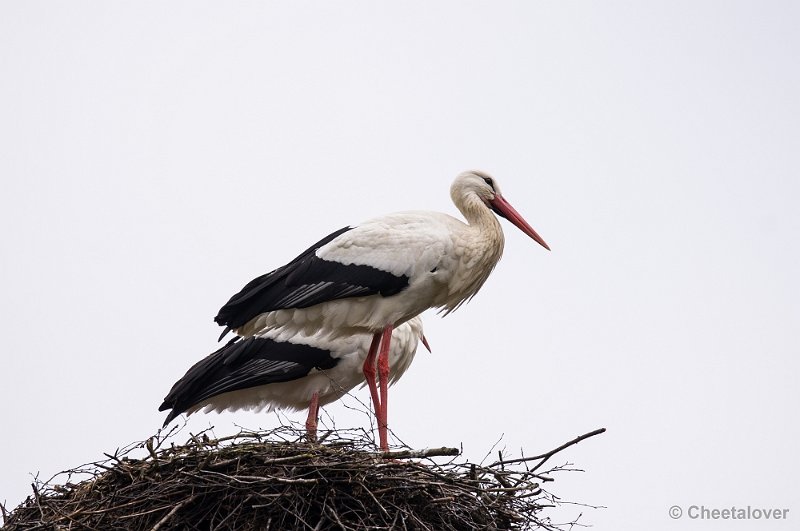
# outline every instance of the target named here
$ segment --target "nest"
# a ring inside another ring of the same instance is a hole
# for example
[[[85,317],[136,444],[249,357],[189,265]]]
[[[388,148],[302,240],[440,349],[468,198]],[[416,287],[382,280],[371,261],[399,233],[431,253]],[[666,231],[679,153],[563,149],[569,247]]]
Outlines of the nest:
[[[377,453],[366,431],[328,432],[321,443],[307,443],[296,429],[286,427],[266,432],[241,432],[235,436],[213,439],[205,432],[191,438],[185,445],[165,445],[169,434],[157,436],[106,455],[107,459],[64,472],[44,483],[33,483],[33,494],[9,514],[3,506],[4,531],[77,529],[158,531],[166,529],[227,530],[417,529],[424,530],[505,529],[561,529],[541,513],[560,501],[540,486],[565,467],[543,468],[548,459],[563,449],[604,430],[595,430],[543,455],[499,461],[486,465],[455,461],[459,449],[441,448],[416,451],[408,449]]]

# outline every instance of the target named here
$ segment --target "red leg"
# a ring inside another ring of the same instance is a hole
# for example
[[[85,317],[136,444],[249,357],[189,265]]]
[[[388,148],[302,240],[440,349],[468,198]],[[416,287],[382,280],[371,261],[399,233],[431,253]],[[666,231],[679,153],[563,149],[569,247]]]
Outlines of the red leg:
[[[380,345],[380,353],[378,357],[378,370],[380,382],[380,416],[378,421],[380,445],[382,450],[388,451],[388,390],[389,368],[389,355],[393,325],[386,325],[383,330]]]
[[[363,371],[371,396],[373,403],[373,409],[377,420],[379,415],[380,404],[376,382],[375,360],[379,344],[381,337],[381,333],[375,333],[369,349],[368,354],[363,366]]]
[[[307,437],[310,442],[316,442],[317,438],[317,426],[319,410],[319,397],[316,391],[312,396],[309,406],[309,411],[306,423]]]

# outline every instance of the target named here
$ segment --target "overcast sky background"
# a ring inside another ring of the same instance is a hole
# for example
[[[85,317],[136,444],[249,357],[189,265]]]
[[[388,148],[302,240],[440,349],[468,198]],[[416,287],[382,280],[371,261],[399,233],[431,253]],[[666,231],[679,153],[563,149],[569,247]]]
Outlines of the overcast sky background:
[[[601,529],[679,529],[692,523],[667,516],[671,504],[790,508],[788,522],[737,522],[736,529],[795,529],[800,515],[798,499],[800,264],[800,70],[797,2],[691,2],[225,2],[3,2],[0,6],[0,193],[2,322],[0,498],[12,507],[29,494],[33,472],[45,478],[154,433],[165,417],[156,409],[174,381],[217,345],[216,311],[242,284],[292,258],[310,243],[345,225],[397,210],[426,209],[456,213],[447,191],[460,171],[479,167],[496,177],[508,199],[553,248],[548,253],[507,222],[505,256],[476,299],[446,319],[426,313],[426,332],[434,353],[421,352],[406,377],[391,391],[390,426],[412,447],[460,445],[470,460],[480,460],[498,439],[511,454],[542,452],[598,427],[609,432],[570,449],[560,457],[586,471],[560,474],[550,489],[566,499],[608,508],[566,510]],[[214,425],[216,434],[277,425],[274,415],[196,415],[181,436]],[[336,404],[326,408],[340,426],[367,426],[368,417]],[[703,522],[702,529],[730,529],[731,522]]]

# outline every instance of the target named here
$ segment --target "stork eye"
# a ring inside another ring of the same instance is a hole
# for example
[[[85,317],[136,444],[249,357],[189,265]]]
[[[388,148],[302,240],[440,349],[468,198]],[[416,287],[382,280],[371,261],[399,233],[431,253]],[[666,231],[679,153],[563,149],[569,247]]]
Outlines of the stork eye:
[[[484,177],[483,179],[485,183],[489,186],[494,190],[494,186],[492,178],[488,177]]]

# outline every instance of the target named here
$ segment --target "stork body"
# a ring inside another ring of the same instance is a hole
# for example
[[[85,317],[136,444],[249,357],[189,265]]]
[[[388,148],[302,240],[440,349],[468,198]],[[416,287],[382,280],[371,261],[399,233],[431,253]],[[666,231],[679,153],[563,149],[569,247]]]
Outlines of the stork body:
[[[358,385],[366,385],[363,369],[373,337],[368,333],[332,338],[320,333],[309,335],[279,329],[266,332],[257,337],[237,338],[191,367],[181,379],[174,384],[159,410],[172,409],[164,422],[165,426],[183,412],[190,414],[199,411],[273,410],[278,408],[292,410],[310,409],[306,425],[311,439],[315,437],[318,408],[339,399]],[[394,369],[387,383],[392,384],[402,376],[413,361],[420,338],[424,341],[421,318],[415,317],[393,331],[389,360]]]
[[[550,248],[502,196],[495,181],[484,173],[472,171],[460,174],[451,185],[451,197],[467,223],[446,214],[420,211],[404,212],[373,219],[354,227],[345,227],[314,244],[288,264],[253,280],[223,306],[214,320],[241,336],[250,337],[278,329],[307,334],[327,334],[334,337],[357,333],[373,334],[368,360],[377,354],[381,393],[378,397],[373,365],[365,363],[364,370],[376,407],[381,447],[387,449],[387,383],[389,375],[388,359],[393,329],[429,308],[437,308],[446,313],[453,311],[476,294],[500,259],[505,244],[502,229],[495,213],[504,217],[546,248]]]

